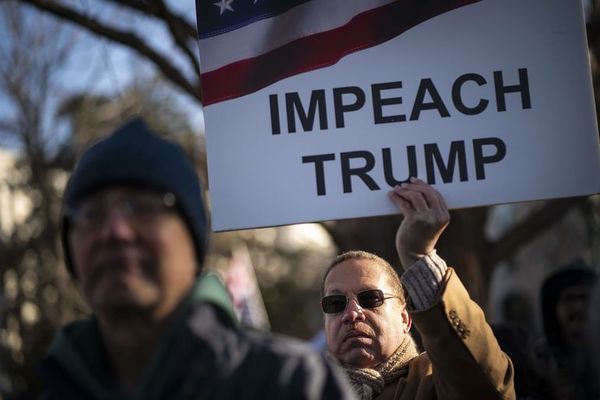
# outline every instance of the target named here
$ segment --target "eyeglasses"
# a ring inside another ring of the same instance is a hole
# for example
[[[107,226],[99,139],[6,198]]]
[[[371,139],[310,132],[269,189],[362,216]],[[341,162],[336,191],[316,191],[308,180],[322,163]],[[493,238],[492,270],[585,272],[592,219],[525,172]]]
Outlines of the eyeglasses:
[[[176,200],[174,194],[170,193],[144,192],[134,192],[116,200],[112,199],[110,200],[105,197],[100,197],[83,200],[78,204],[65,210],[65,214],[74,227],[82,229],[96,228],[107,219],[111,212],[117,211],[121,216],[134,223],[141,224],[145,224],[153,222],[166,211],[174,210]]]
[[[370,309],[380,307],[384,302],[384,300],[392,298],[400,298],[399,296],[385,295],[381,289],[370,289],[357,293],[356,298],[359,305],[363,308]],[[323,297],[321,300],[321,304],[323,312],[329,314],[336,314],[345,310],[348,302],[348,297],[341,294],[336,294]]]

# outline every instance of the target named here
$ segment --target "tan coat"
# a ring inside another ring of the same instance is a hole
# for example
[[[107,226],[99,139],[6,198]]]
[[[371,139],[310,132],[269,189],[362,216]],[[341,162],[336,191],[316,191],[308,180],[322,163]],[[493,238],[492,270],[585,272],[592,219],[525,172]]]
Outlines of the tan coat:
[[[410,361],[407,375],[385,386],[384,391],[374,399],[381,400],[400,400],[459,399],[466,400],[515,399],[513,379],[514,372],[511,361],[501,350],[479,306],[472,301],[453,269],[449,268],[446,274],[444,286],[440,297],[430,309],[411,313],[414,324],[421,334],[426,352]]]

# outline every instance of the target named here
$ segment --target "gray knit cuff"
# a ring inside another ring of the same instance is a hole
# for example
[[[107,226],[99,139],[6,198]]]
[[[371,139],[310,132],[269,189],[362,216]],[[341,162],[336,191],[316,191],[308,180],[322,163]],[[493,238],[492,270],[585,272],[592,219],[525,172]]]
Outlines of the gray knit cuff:
[[[443,259],[437,255],[434,249],[432,252],[424,256],[408,268],[401,276],[401,280],[411,302],[413,311],[421,311],[430,308],[434,303],[437,298],[442,286],[443,280],[448,267]]]

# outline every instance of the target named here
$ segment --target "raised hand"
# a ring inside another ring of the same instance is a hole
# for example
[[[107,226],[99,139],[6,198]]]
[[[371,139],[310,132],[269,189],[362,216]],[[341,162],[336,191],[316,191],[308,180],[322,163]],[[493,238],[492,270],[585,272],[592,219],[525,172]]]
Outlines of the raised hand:
[[[441,194],[428,184],[416,178],[411,178],[409,182],[395,187],[389,194],[392,201],[396,204],[404,218],[398,229],[396,236],[396,248],[403,267],[407,268],[420,258],[434,250],[436,244],[443,231],[449,223],[450,217],[445,201]]]

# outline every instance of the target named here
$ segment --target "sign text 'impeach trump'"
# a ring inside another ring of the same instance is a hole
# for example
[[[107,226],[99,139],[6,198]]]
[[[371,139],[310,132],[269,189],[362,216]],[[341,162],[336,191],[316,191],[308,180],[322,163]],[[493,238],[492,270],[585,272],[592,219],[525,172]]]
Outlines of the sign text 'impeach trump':
[[[600,157],[581,4],[559,0],[402,1],[374,0],[355,2],[332,0],[261,1],[223,0],[217,2],[197,0],[197,5],[213,230],[224,230],[397,213],[385,192],[414,175],[437,187],[452,208],[590,194],[600,192]]]

